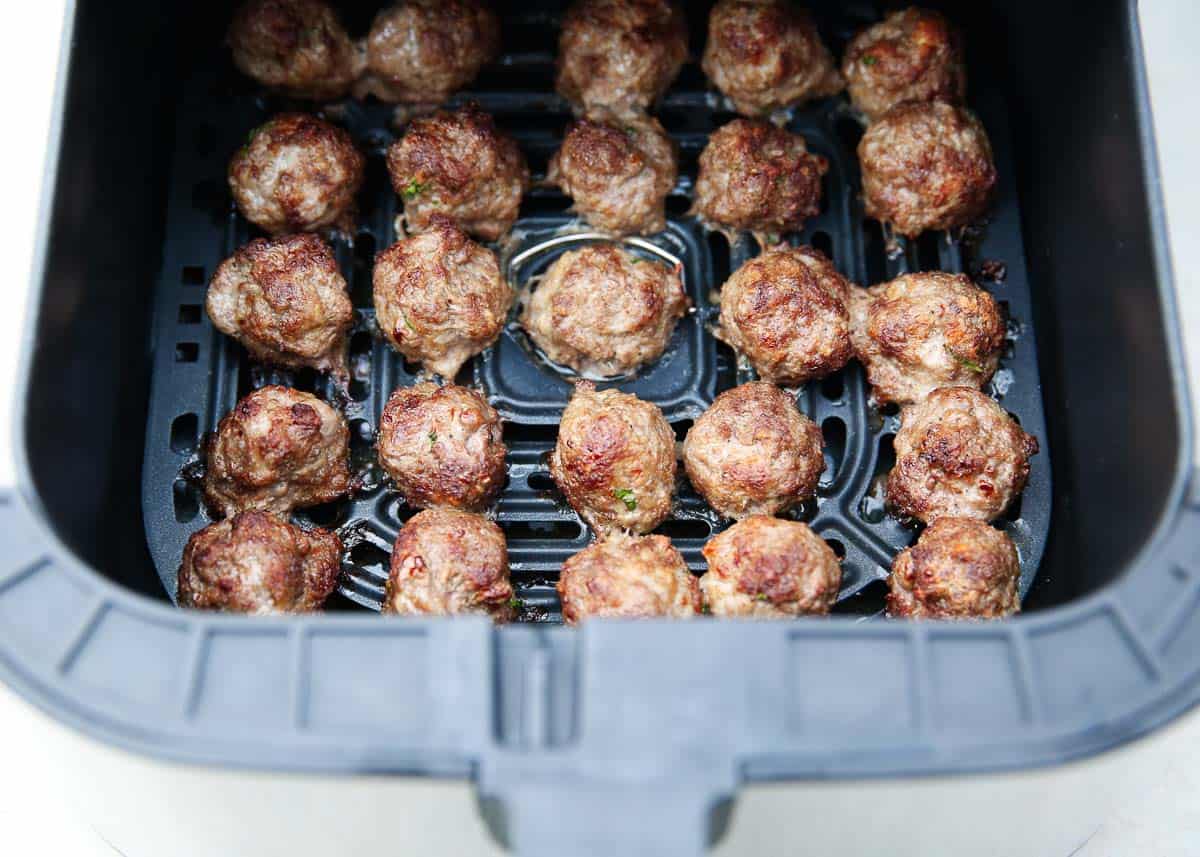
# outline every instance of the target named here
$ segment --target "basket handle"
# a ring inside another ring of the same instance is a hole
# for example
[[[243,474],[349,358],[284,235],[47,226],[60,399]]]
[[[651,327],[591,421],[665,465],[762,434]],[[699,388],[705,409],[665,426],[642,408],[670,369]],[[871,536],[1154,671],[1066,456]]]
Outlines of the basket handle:
[[[715,828],[723,827],[729,805],[697,786],[656,787],[635,783],[569,783],[551,782],[522,783],[496,799],[503,805],[502,836],[511,852],[519,857],[614,857],[699,857],[707,852]]]
[[[743,720],[750,697],[712,680],[711,671],[734,675],[740,652],[711,627],[676,627],[668,639],[650,619],[590,623],[579,629],[538,629],[521,633],[496,632],[496,739],[478,757],[476,772],[481,807],[494,835],[520,857],[571,855],[575,857],[698,857],[722,831],[740,779],[736,760],[744,733]],[[708,727],[713,721],[725,726],[715,734]]]

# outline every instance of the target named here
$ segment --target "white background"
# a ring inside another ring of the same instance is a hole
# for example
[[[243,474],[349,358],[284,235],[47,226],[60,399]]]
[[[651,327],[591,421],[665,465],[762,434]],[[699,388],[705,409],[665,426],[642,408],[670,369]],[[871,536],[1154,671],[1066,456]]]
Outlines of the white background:
[[[0,316],[0,450],[10,449],[8,405],[11,394],[11,369],[18,354],[21,299],[27,287],[46,146],[52,90],[56,74],[63,0],[41,0],[22,5],[22,15],[9,20],[10,35],[0,56],[0,80],[5,81],[7,129],[0,142],[0,162],[5,166],[4,204],[0,206],[0,233],[6,237],[5,311]],[[1143,0],[1142,19],[1172,244],[1176,260],[1191,258],[1183,249],[1200,246],[1200,164],[1196,151],[1200,128],[1196,45],[1200,43],[1200,4],[1189,0]],[[114,853],[62,799],[59,777],[71,775],[49,765],[44,749],[57,728],[0,687],[0,854],[110,857]],[[1170,741],[1141,790],[1139,798],[1108,820],[1076,853],[1085,857],[1171,857],[1200,854],[1200,713],[1173,729]],[[1185,327],[1192,338],[1189,361],[1193,380],[1200,379],[1200,273],[1177,262],[1175,269]],[[0,483],[11,484],[11,471],[5,454],[0,454]]]

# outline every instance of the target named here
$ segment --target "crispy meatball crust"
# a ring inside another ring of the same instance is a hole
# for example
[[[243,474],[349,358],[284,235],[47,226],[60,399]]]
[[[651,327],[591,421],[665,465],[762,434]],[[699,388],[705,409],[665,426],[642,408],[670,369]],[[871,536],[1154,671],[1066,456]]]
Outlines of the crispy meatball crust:
[[[185,548],[177,579],[177,599],[179,606],[199,609],[261,614],[313,612],[319,610],[334,588],[340,571],[341,541],[334,533],[320,529],[304,530],[264,512],[248,511],[210,525],[192,535]]]
[[[875,119],[902,102],[939,100],[956,104],[964,102],[966,91],[966,72],[960,34],[939,12],[915,7],[910,7],[893,13],[882,21],[860,32],[848,44],[842,61],[842,71],[851,101],[870,119]]]
[[[940,517],[959,517],[990,521],[1001,515],[1024,487],[1030,471],[1029,458],[1039,450],[1037,439],[1026,433],[993,399],[970,387],[948,387],[934,390],[924,400],[906,409],[902,415],[902,425],[894,440],[896,463],[887,480],[887,501],[899,513],[928,523]]]
[[[206,296],[206,311],[217,329],[239,341],[256,360],[286,367],[308,367],[347,376],[347,336],[356,316],[331,248],[319,237],[311,234],[299,234],[271,239],[257,239],[244,246],[217,267]]]
[[[700,157],[695,189],[695,212],[708,223],[716,226],[768,235],[801,229],[806,219],[819,214],[822,189],[822,178],[828,170],[828,160],[808,152],[804,138],[766,122],[738,119],[723,126],[712,134]],[[773,244],[779,240],[776,236],[760,239],[760,243]]]
[[[719,0],[710,11],[708,37],[702,61],[703,71],[740,114],[753,117],[840,92],[844,85],[828,49],[824,46],[808,13],[785,0]]]
[[[552,476],[569,503],[599,535],[622,529],[640,533],[650,532],[670,515],[677,467],[674,434],[658,406],[614,389],[597,391],[591,382],[581,381],[561,418],[556,446],[548,462]]]
[[[1020,610],[1019,591],[1020,564],[1015,546],[1005,533],[977,519],[940,518],[924,530],[916,545],[901,552],[895,558],[889,580],[888,615],[895,617],[945,619],[993,619],[1013,615]]]
[[[437,104],[473,80],[482,66],[496,58],[500,49],[500,27],[498,17],[488,4],[474,0],[402,0],[376,14],[365,44],[367,74],[358,88],[360,96],[370,93],[385,101],[415,104]]]
[[[403,200],[405,222],[409,231],[420,232],[436,226],[436,214],[445,215],[466,231],[485,240],[495,240],[508,231],[518,216],[521,200],[530,183],[529,169],[516,141],[510,136],[498,130],[491,116],[472,104],[453,111],[441,111],[413,120],[402,137],[389,147],[386,160],[392,186]]]
[[[247,395],[221,421],[208,446],[204,496],[209,506],[227,517],[253,508],[285,515],[295,509],[330,502],[346,494],[352,486],[348,463],[349,431],[345,418],[328,404],[309,394],[281,386],[266,386]]]
[[[908,274],[867,289],[854,289],[851,294],[852,337],[857,358],[864,364],[876,401],[909,404],[920,400],[935,388],[951,386],[983,387],[995,373],[1004,341],[1005,323],[998,304],[990,294],[974,284],[967,276],[938,272]]]
[[[236,153],[229,164],[228,183],[237,207],[244,217],[271,234],[339,228],[347,230],[352,227],[356,195],[363,181],[365,162],[346,131],[309,114],[290,113],[277,116],[252,131],[248,143]]]
[[[562,606],[562,615],[567,625],[576,625],[588,618],[649,618],[653,617],[690,618],[701,612],[701,596],[697,580],[690,572],[683,558],[667,537],[659,535],[631,536],[617,533],[586,548],[571,557],[563,564],[557,586]]]
[[[606,107],[627,113],[646,108],[667,90],[680,71],[688,52],[686,23],[681,5],[670,0],[578,0],[567,10],[560,35],[557,65],[556,91],[573,104],[587,108]]]
[[[819,428],[796,408],[795,399],[767,381],[750,382],[721,393],[689,430],[683,446],[683,461],[690,481],[714,510],[723,516],[740,519],[755,515],[775,515],[813,496],[824,467],[822,434]]]
[[[678,170],[675,145],[655,118],[639,114],[619,118],[605,111],[592,111],[587,118],[576,121],[570,128],[561,147],[550,162],[547,180],[559,186],[574,202],[574,210],[597,229],[616,235],[652,234],[666,228],[665,199],[675,186]]]
[[[741,521],[711,539],[702,550],[709,568],[699,581],[708,610],[715,616],[775,619],[827,614],[836,600],[841,580],[840,562],[832,549],[804,523],[763,516],[752,516]]]
[[[290,96],[320,100],[332,100],[343,96],[361,72],[363,61],[334,10],[324,0],[248,0],[235,11],[227,37],[235,64],[240,71],[264,85]]]
[[[378,441],[378,451],[381,464],[395,482],[397,489],[410,505],[421,507],[447,507],[476,511],[482,511],[500,492],[506,477],[505,461],[507,450],[503,442],[501,421],[498,414],[478,392],[452,384],[442,388],[430,382],[399,388],[390,397],[382,413]]]
[[[728,278],[721,290],[720,326],[716,336],[747,357],[761,378],[785,386],[797,386],[841,369],[852,355],[847,304],[851,286],[822,253],[809,247],[792,248],[784,245],[747,261]]]
[[[437,220],[429,231],[400,240],[377,257],[373,273],[374,300],[377,326],[398,351],[448,380],[453,380],[464,363],[493,344],[502,332],[515,293],[502,278],[496,254],[468,238],[467,234],[442,217]]]
[[[867,129],[857,149],[861,168],[865,211],[868,216],[890,225],[901,234],[912,238],[927,230],[943,230],[967,225],[983,216],[989,206],[997,180],[990,142],[980,120],[967,109],[940,102],[903,103],[887,112]]]
[[[666,349],[678,319],[685,315],[689,306],[679,271],[658,262],[636,257],[615,244],[598,244],[567,252],[557,259],[526,301],[520,321],[536,346],[551,360],[587,376],[606,377],[625,374],[659,358]]]
[[[394,544],[383,609],[384,614],[417,615],[481,614],[490,616],[497,622],[508,622],[514,618],[513,591],[510,580],[505,536],[498,525],[482,516],[452,509],[432,509],[418,513],[403,526]]]

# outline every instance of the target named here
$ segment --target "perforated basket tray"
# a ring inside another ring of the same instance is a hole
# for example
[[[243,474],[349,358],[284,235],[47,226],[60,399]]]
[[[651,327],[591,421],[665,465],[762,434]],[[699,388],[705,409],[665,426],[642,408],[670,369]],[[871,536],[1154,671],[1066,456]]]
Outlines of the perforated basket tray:
[[[223,178],[227,159],[251,129],[279,110],[304,107],[260,94],[214,70],[196,70],[179,113],[163,277],[154,325],[158,353],[149,412],[143,491],[148,544],[164,585],[174,595],[176,569],[187,537],[210,521],[199,499],[201,438],[251,389],[273,381],[316,392],[343,406],[352,428],[353,458],[366,486],[347,501],[298,513],[297,519],[341,530],[348,547],[340,591],[350,603],[378,610],[392,541],[411,510],[381,477],[371,448],[382,407],[394,388],[414,383],[417,371],[372,332],[371,272],[374,254],[393,242],[398,201],[388,181],[382,155],[395,135],[390,107],[346,102],[326,114],[346,127],[369,158],[355,234],[335,239],[335,250],[360,317],[351,341],[352,379],[348,402],[314,373],[274,373],[252,364],[241,347],[212,328],[202,308],[206,283],[219,262],[258,233],[232,209]],[[789,241],[817,246],[854,282],[867,286],[913,269],[978,273],[987,261],[1003,262],[1008,276],[984,283],[1008,311],[1010,337],[991,391],[1042,444],[1023,498],[999,524],[1012,536],[1022,557],[1022,595],[1034,578],[1050,524],[1050,454],[1045,437],[1030,296],[1012,184],[1005,110],[986,96],[975,105],[991,135],[1002,185],[990,223],[967,238],[930,233],[889,256],[879,224],[863,219],[855,146],[862,129],[837,100],[828,100],[796,112],[788,125],[829,161],[821,212]],[[554,583],[561,562],[589,542],[590,532],[555,492],[546,465],[562,409],[571,394],[570,379],[533,353],[516,323],[511,321],[497,344],[467,366],[457,380],[480,387],[504,417],[510,476],[494,512],[508,539],[514,583],[528,621],[559,621]],[[730,243],[687,216],[699,153],[713,130],[733,118],[697,81],[682,81],[656,112],[681,149],[681,178],[668,200],[669,226],[658,235],[631,241],[634,251],[678,258],[695,311],[679,323],[664,357],[618,386],[661,407],[680,438],[719,392],[749,378],[708,329],[717,314],[717,290],[733,269],[758,251],[751,237]],[[855,364],[798,392],[799,405],[824,431],[827,461],[816,500],[794,511],[845,556],[838,612],[875,614],[882,604],[883,584],[894,553],[914,541],[915,531],[883,513],[879,479],[890,468],[897,415],[873,408],[860,366]],[[538,179],[571,117],[566,104],[546,92],[550,56],[520,54],[507,57],[491,88],[464,94],[454,102],[476,100],[517,138]],[[528,195],[512,237],[498,245],[510,283],[519,288],[572,245],[597,239],[567,211],[570,201],[555,190],[537,187]],[[662,526],[697,574],[705,569],[700,549],[723,525],[681,475],[675,512]],[[528,79],[541,89],[520,89]],[[330,608],[351,606],[335,598]]]

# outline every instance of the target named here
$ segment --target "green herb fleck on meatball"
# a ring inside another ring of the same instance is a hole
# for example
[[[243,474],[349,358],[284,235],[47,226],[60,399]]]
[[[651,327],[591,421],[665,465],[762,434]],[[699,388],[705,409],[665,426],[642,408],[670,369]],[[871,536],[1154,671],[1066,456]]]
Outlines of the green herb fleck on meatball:
[[[982,374],[986,371],[983,366],[971,359],[960,355],[947,345],[946,350],[958,363],[975,373]]]

